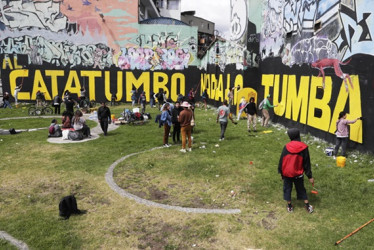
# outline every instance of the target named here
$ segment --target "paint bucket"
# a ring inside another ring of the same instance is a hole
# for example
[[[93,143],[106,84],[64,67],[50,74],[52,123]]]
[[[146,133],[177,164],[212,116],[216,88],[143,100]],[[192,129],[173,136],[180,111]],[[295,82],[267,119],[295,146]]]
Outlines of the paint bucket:
[[[339,157],[336,157],[336,161],[337,167],[345,167],[346,159],[346,157],[341,156],[337,156]]]
[[[326,148],[325,150],[325,154],[328,156],[332,156],[333,154],[334,149],[330,147],[331,148]]]
[[[113,113],[111,116],[111,120],[114,121],[115,119],[115,115]]]

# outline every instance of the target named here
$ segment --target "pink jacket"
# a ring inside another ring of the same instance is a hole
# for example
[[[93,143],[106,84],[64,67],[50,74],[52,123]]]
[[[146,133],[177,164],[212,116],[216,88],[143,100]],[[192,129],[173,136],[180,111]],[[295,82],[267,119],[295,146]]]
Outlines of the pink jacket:
[[[338,120],[337,119],[336,126],[337,130],[335,134],[336,134],[337,137],[344,138],[349,136],[348,125],[348,124],[352,124],[356,122],[356,120],[347,120],[342,118]]]

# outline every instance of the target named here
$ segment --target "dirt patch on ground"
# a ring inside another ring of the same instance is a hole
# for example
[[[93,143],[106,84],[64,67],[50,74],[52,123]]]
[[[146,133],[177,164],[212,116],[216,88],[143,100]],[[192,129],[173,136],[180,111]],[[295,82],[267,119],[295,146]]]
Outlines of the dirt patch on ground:
[[[276,228],[277,226],[276,224],[277,220],[276,216],[275,211],[270,211],[266,216],[266,218],[264,218],[257,224],[260,226],[261,226],[267,230],[272,230]]]
[[[185,231],[185,229],[179,225],[175,225],[168,223],[158,222],[152,223],[146,218],[138,218],[133,222],[135,223],[131,228],[135,229],[129,234],[138,235],[138,249],[154,249],[158,250],[165,249],[187,249],[187,243],[177,243],[171,239],[175,238],[179,238],[182,236],[179,234]]]
[[[148,188],[149,193],[151,201],[152,200],[164,200],[168,198],[169,197],[167,193],[162,191],[158,189],[156,188],[158,187],[152,186]]]

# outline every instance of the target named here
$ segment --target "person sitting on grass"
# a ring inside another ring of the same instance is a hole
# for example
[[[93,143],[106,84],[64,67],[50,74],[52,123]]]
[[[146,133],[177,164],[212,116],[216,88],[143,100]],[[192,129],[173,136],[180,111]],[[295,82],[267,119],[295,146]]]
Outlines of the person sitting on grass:
[[[58,120],[54,119],[51,121],[51,125],[49,127],[49,133],[48,137],[61,137],[62,135],[62,131],[60,127],[57,123],[57,121]]]
[[[81,131],[84,137],[89,137],[91,136],[90,132],[90,128],[86,125],[85,119],[83,117],[83,113],[79,110],[77,110],[72,120],[73,127],[75,131]]]
[[[67,129],[67,128],[71,128],[71,117],[69,112],[68,111],[64,111],[62,115],[62,128]]]
[[[308,213],[312,213],[314,211],[312,206],[309,203],[305,187],[304,186],[304,173],[308,178],[310,183],[314,184],[314,179],[312,175],[309,152],[308,147],[305,143],[301,142],[300,135],[300,131],[296,128],[292,128],[287,131],[289,137],[291,141],[284,146],[280,159],[278,167],[278,173],[280,173],[283,181],[283,190],[284,198],[287,202],[287,211],[292,213],[294,209],[291,200],[291,195],[293,183],[295,184],[297,195],[297,200],[304,200],[305,208]]]

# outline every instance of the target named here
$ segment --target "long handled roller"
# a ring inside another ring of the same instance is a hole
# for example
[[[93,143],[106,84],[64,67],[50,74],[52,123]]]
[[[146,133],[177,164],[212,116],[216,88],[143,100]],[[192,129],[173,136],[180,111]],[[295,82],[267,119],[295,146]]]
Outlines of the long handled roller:
[[[372,219],[364,224],[364,225],[361,226],[349,234],[347,235],[343,238],[335,243],[335,245],[338,245],[339,244],[344,240],[348,238],[359,231],[360,230],[369,224],[374,221],[374,218]]]

